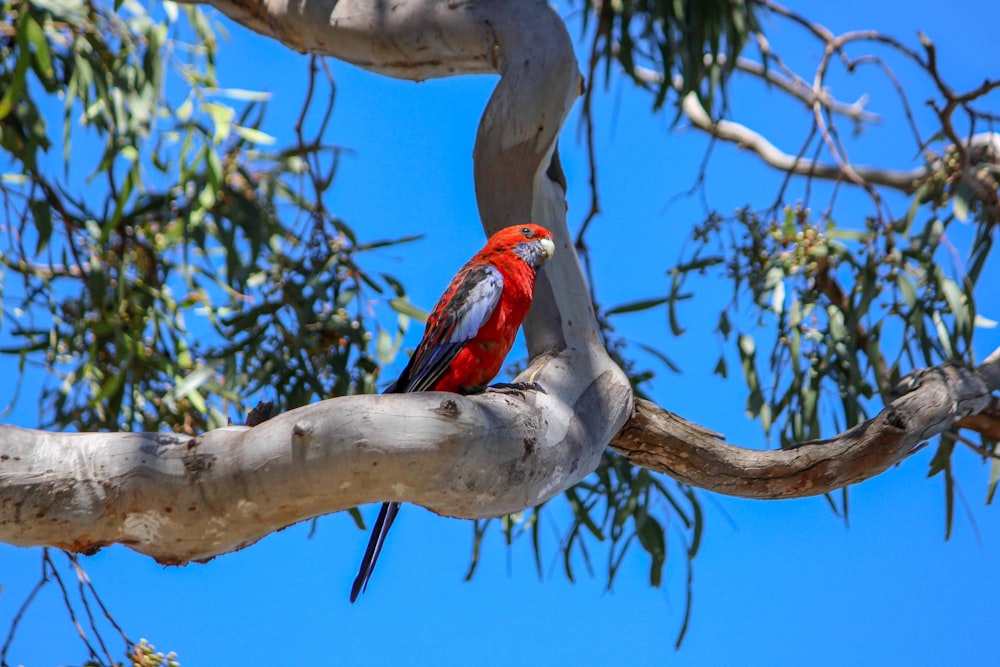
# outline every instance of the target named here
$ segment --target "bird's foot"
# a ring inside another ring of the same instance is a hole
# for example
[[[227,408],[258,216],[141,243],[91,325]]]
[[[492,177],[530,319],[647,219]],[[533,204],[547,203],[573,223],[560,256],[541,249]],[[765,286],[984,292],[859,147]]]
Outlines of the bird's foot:
[[[535,391],[543,394],[547,393],[541,385],[536,382],[514,382],[512,383],[500,383],[494,384],[486,388],[486,390],[501,393],[517,393],[523,398],[526,391]]]
[[[541,385],[536,382],[513,382],[511,383],[497,383],[489,386],[479,385],[460,388],[458,393],[465,395],[473,395],[486,392],[507,393],[514,393],[519,395],[523,398],[526,391],[534,391],[545,394],[548,394]]]

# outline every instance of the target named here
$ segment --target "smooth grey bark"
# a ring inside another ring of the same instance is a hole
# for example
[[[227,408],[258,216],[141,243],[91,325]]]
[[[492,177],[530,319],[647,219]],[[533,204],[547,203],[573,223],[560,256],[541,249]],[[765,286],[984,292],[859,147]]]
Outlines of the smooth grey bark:
[[[255,427],[227,427],[196,436],[143,433],[50,433],[0,426],[0,541],[23,546],[48,545],[84,552],[119,542],[168,564],[207,559],[245,546],[272,532],[306,518],[378,500],[407,500],[451,516],[474,518],[520,511],[560,492],[594,469],[605,446],[588,448],[588,438],[606,430],[619,415],[603,411],[603,403],[626,404],[628,396],[611,373],[596,378],[568,405],[565,394],[528,392],[523,395],[491,392],[471,398],[445,393],[352,396],[324,401],[284,413]]]

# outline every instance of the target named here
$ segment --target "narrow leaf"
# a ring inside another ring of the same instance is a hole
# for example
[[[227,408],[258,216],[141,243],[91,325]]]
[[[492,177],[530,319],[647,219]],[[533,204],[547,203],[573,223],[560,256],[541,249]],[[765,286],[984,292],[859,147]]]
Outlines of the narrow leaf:
[[[608,316],[612,315],[635,312],[651,309],[664,304],[670,299],[667,297],[659,297],[657,298],[647,299],[630,302],[613,307],[604,312]]]

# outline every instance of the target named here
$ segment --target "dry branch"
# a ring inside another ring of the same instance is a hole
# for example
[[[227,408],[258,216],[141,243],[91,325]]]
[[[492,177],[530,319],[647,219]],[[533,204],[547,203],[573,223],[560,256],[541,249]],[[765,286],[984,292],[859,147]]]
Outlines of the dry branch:
[[[898,386],[901,394],[875,417],[831,439],[802,443],[788,449],[763,451],[740,448],[722,441],[722,437],[638,398],[634,415],[609,445],[637,465],[663,472],[685,483],[734,496],[767,499],[791,498],[821,494],[873,477],[911,455],[925,441],[989,409],[995,400],[990,393],[1000,390],[1000,348],[974,371],[951,363],[912,374]]]

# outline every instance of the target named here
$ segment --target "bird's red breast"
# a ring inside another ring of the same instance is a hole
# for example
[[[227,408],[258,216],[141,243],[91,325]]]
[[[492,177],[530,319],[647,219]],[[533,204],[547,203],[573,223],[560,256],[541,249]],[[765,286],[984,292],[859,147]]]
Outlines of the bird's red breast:
[[[520,326],[530,307],[538,267],[554,253],[554,245],[550,232],[539,225],[528,224],[505,228],[493,235],[479,252],[459,270],[430,314],[422,340],[391,392],[431,390],[455,392],[485,385],[496,376],[513,344]]]

